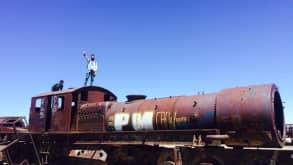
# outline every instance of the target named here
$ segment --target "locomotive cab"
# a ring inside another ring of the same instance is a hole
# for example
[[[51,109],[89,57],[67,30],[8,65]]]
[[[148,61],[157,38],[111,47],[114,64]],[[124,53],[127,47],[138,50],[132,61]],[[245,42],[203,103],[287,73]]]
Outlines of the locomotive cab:
[[[78,112],[81,106],[86,103],[95,103],[107,101],[116,101],[117,97],[111,92],[106,89],[100,87],[90,86],[89,87],[73,88],[62,91],[51,92],[38,95],[39,96],[32,97],[31,103],[30,114],[30,121],[29,130],[34,131],[51,131],[49,132],[55,131],[59,132],[62,131],[77,130],[78,124],[77,125],[78,117]]]

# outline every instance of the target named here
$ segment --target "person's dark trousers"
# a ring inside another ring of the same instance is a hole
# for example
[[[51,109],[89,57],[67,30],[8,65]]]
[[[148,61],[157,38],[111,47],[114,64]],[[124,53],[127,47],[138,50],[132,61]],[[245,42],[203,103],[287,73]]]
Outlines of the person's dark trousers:
[[[88,79],[90,78],[90,86],[94,85],[93,84],[95,75],[91,72],[87,72],[89,73],[86,73],[86,76],[84,86],[87,86]]]

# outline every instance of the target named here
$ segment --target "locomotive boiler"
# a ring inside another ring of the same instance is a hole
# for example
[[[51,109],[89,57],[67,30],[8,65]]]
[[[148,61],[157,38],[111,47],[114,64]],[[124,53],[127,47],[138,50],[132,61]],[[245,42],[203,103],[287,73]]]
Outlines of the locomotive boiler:
[[[102,113],[102,116],[105,117],[104,123],[95,123],[97,127],[104,127],[102,130],[110,132],[116,131],[121,132],[156,132],[178,130],[204,130],[215,129],[219,131],[215,134],[209,134],[204,137],[205,140],[212,140],[216,139],[220,140],[225,144],[229,146],[270,146],[282,146],[284,138],[284,119],[283,108],[281,98],[276,85],[272,84],[268,85],[262,85],[225,89],[217,93],[189,96],[182,96],[161,98],[147,99],[139,95],[129,96],[128,102],[121,102],[111,101],[95,103],[86,103],[82,105],[80,110],[83,112],[93,111],[98,108]]]

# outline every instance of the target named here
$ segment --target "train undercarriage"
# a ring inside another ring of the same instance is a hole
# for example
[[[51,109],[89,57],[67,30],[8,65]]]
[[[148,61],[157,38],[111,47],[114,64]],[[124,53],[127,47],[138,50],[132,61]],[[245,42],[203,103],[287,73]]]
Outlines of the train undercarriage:
[[[138,164],[143,165],[236,165],[289,165],[293,164],[293,146],[287,145],[281,148],[260,148],[230,147],[221,144],[221,139],[215,139],[210,141],[210,143],[205,143],[203,140],[207,135],[216,134],[218,130],[203,130],[179,131],[162,131],[161,134],[149,132],[138,132],[125,134],[120,132],[105,133],[81,132],[76,132],[68,133],[64,132],[54,133],[34,133],[16,126],[17,120],[23,120],[19,117],[12,125],[6,124],[6,128],[12,130],[4,132],[2,129],[0,136],[1,140],[0,148],[2,164],[21,165],[29,165],[34,164],[43,165],[48,164],[52,165],[65,164],[80,164],[117,165],[134,165]]]

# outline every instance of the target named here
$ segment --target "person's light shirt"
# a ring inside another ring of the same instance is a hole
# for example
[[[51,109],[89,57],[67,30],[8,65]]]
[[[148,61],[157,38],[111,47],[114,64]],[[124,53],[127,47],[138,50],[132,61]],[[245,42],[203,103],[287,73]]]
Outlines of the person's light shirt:
[[[96,61],[89,60],[88,65],[87,67],[88,71],[92,71],[96,72],[98,69],[98,65]]]

